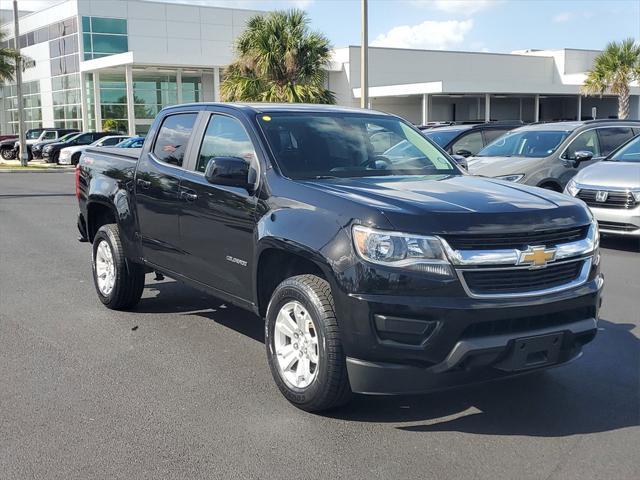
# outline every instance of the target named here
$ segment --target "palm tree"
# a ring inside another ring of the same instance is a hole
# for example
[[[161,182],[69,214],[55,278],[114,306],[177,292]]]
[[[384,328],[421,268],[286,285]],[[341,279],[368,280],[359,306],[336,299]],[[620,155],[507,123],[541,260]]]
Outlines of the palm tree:
[[[14,49],[5,47],[0,47],[0,82],[9,82],[13,80],[15,72],[16,51]],[[0,30],[0,44],[6,41],[7,33]]]
[[[634,39],[628,38],[619,43],[611,42],[606,47],[595,59],[593,69],[589,71],[581,91],[588,95],[602,95],[608,92],[618,96],[618,118],[627,119],[629,115],[629,107],[630,83],[635,80],[640,80],[640,45],[636,44]]]
[[[333,93],[325,88],[326,71],[323,69],[329,64],[331,44],[323,34],[309,31],[309,19],[301,9],[288,11],[278,11],[252,17],[247,23],[247,28],[238,38],[236,44],[236,60],[225,70],[225,77],[221,85],[221,97],[226,101],[294,102],[313,103],[336,103]]]

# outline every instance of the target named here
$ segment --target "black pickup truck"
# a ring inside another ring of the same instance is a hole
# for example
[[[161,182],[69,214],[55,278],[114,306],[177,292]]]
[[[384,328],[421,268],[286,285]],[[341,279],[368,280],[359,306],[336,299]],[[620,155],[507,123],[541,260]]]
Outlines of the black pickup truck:
[[[130,309],[141,299],[146,274],[155,271],[184,282],[265,318],[266,355],[276,384],[289,401],[304,410],[317,411],[345,403],[352,392],[375,394],[415,393],[534,371],[572,361],[596,334],[602,287],[597,223],[583,203],[562,194],[493,179],[469,176],[441,149],[400,118],[371,111],[324,106],[212,104],[199,103],[166,108],[157,116],[141,150],[87,149],[76,171],[80,237],[93,243],[93,274],[98,297],[110,309]]]

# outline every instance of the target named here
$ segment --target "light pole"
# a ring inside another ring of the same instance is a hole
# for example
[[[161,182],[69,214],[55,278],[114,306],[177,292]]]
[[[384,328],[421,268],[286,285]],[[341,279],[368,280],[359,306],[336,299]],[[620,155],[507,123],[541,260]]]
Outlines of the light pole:
[[[28,165],[28,153],[26,149],[24,116],[22,88],[22,61],[20,53],[19,36],[19,21],[17,0],[13,0],[14,32],[14,49],[16,53],[15,68],[16,87],[18,114],[18,129],[19,151],[21,165],[25,167]]]
[[[361,0],[361,43],[360,76],[361,97],[360,104],[360,108],[369,108],[369,96],[368,73],[368,0]]]

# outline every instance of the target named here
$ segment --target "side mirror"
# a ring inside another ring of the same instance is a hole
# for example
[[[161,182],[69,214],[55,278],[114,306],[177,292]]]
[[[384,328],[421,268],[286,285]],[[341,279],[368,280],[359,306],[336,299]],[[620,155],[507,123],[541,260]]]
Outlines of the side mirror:
[[[451,155],[451,156],[459,166],[460,166],[466,170],[468,170],[468,163],[466,157],[458,154],[453,154],[455,155]]]
[[[252,187],[249,183],[249,163],[242,159],[237,157],[213,157],[207,164],[204,175],[208,182],[212,184],[230,186],[248,189]]]
[[[575,159],[578,163],[591,160],[593,157],[593,152],[585,150],[583,151],[576,151],[575,154]]]
[[[467,150],[461,149],[462,150],[457,150],[455,153],[455,155],[465,157],[465,158],[471,156],[472,154],[473,153]]]

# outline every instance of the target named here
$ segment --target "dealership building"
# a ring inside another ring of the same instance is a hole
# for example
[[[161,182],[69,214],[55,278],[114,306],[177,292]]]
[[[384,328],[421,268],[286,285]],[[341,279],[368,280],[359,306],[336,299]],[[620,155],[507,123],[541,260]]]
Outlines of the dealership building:
[[[233,60],[233,44],[250,17],[264,12],[134,0],[68,0],[48,8],[20,16],[20,42],[23,54],[31,59],[23,75],[26,128],[38,126],[100,130],[106,120],[114,120],[119,130],[144,135],[160,108],[177,103],[218,100],[222,70]],[[542,121],[616,117],[618,100],[614,97],[582,97],[580,87],[598,51],[567,49],[546,51],[530,50],[505,54],[378,48],[369,49],[370,107],[397,114],[417,124],[435,121],[502,120]],[[353,46],[334,50],[327,81],[339,104],[349,106],[360,105],[360,47]],[[17,132],[17,102],[15,84],[0,85],[0,133]],[[640,88],[634,84],[631,89],[631,118],[640,118]],[[13,45],[13,23],[8,22],[0,26],[8,35],[7,46]]]

